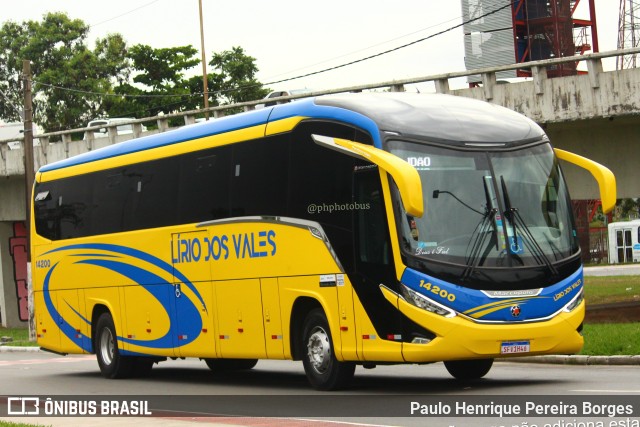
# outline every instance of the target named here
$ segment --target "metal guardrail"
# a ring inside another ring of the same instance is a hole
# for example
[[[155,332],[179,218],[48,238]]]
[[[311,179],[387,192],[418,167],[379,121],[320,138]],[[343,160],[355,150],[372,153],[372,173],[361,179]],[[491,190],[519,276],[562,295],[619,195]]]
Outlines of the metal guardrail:
[[[253,110],[258,105],[268,103],[281,103],[296,99],[332,94],[363,91],[384,88],[389,88],[393,91],[403,91],[403,85],[430,82],[434,82],[437,93],[449,93],[449,79],[480,75],[488,99],[491,99],[491,86],[497,82],[495,76],[497,72],[528,69],[532,71],[533,80],[538,84],[543,75],[542,71],[551,66],[568,63],[586,62],[593,87],[597,87],[597,74],[602,71],[601,59],[640,53],[640,48],[630,48],[622,50],[618,50],[536,61],[447,73],[366,84],[300,94],[263,99],[176,113],[167,114],[120,122],[113,124],[73,129],[34,135],[34,139],[39,139],[42,150],[48,145],[50,138],[60,137],[64,143],[71,142],[71,135],[75,133],[85,133],[88,137],[90,145],[96,130],[107,128],[110,139],[114,141],[117,134],[117,126],[132,124],[134,137],[140,136],[143,123],[156,122],[160,132],[167,130],[169,120],[182,117],[186,125],[194,123],[196,116],[208,113],[213,114],[214,118],[224,116],[226,111],[232,109]],[[23,142],[23,137],[0,140],[0,146],[15,141]]]

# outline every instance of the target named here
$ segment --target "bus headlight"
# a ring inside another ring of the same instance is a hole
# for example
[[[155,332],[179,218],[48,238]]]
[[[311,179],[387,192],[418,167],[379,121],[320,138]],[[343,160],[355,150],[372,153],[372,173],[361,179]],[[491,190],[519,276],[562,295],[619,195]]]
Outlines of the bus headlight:
[[[405,285],[402,285],[405,292],[404,293],[406,300],[416,306],[425,310],[448,318],[456,316],[456,313],[452,310],[436,302],[413,290]]]
[[[566,312],[570,312],[580,305],[579,304],[584,300],[584,290],[582,289],[581,288],[579,293],[570,303],[565,306],[564,311]]]

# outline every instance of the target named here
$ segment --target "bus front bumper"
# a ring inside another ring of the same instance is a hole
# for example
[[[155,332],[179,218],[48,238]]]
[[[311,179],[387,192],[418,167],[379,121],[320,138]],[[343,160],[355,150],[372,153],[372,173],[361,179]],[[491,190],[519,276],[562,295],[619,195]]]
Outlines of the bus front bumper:
[[[410,319],[434,333],[436,337],[429,342],[423,344],[403,343],[403,357],[406,362],[418,363],[451,360],[524,356],[547,354],[573,354],[581,350],[584,341],[579,329],[585,314],[585,305],[584,301],[570,312],[563,312],[550,319],[537,322],[505,323],[479,323],[461,316],[446,318],[419,308],[405,301],[402,297],[387,289],[383,289],[384,296]],[[518,344],[518,352],[510,352],[514,347],[509,344]]]

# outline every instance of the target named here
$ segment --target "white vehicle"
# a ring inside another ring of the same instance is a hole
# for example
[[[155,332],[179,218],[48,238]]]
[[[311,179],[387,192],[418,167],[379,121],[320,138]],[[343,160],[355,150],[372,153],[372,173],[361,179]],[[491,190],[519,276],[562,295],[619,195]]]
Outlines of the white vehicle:
[[[272,91],[263,99],[267,100],[273,98],[306,94],[312,93],[311,89],[296,89],[288,90]],[[257,109],[265,108],[266,107],[275,105],[278,103],[275,101],[270,101],[272,102],[267,102],[263,104],[258,104],[254,107]],[[280,103],[289,102],[289,101],[284,101]]]
[[[0,141],[14,138],[19,139],[23,138],[24,126],[23,122],[12,122],[10,123],[0,123]],[[22,144],[20,141],[12,141],[7,144],[10,150],[16,150],[21,148]],[[33,124],[33,134],[36,135],[44,133],[42,129],[37,126],[38,125]],[[34,147],[39,145],[39,139],[34,139],[33,143]]]
[[[640,262],[640,219],[631,221],[615,222],[608,224],[609,256],[609,264],[623,263]]]
[[[135,118],[107,118],[103,119],[97,119],[93,120],[88,123],[87,127],[102,126],[106,126],[98,130],[94,131],[95,137],[102,137],[107,136],[108,132],[107,126],[115,124],[122,123],[116,127],[117,133],[119,135],[133,134],[133,125],[130,123],[126,123],[136,120]],[[144,132],[148,129],[142,124],[142,132]]]

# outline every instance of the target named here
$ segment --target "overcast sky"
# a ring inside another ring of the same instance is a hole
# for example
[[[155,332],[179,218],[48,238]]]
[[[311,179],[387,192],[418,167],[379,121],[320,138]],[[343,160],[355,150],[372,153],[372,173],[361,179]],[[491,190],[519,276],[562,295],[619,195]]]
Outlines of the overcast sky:
[[[304,74],[355,60],[423,38],[462,23],[460,0],[401,0],[393,2],[386,0],[327,0],[312,2],[286,0],[256,1],[202,0],[204,13],[205,50],[208,62],[212,52],[227,50],[234,46],[241,46],[247,54],[254,57],[259,70],[258,79],[264,83]],[[200,50],[198,0],[111,0],[107,1],[75,0],[29,0],[13,1],[3,0],[0,21],[40,20],[48,11],[64,11],[72,18],[79,18],[91,26],[89,45],[93,48],[95,38],[111,33],[120,33],[130,45],[141,43],[157,48],[191,44]],[[464,70],[464,49],[462,28],[458,28],[448,33],[383,56],[337,70],[284,83],[269,85],[272,89],[307,88],[318,90]],[[616,50],[619,2],[615,0],[595,0],[600,51]],[[588,0],[582,0],[575,16],[588,19]],[[616,65],[607,61],[605,69]],[[499,4],[505,0],[492,0]]]

